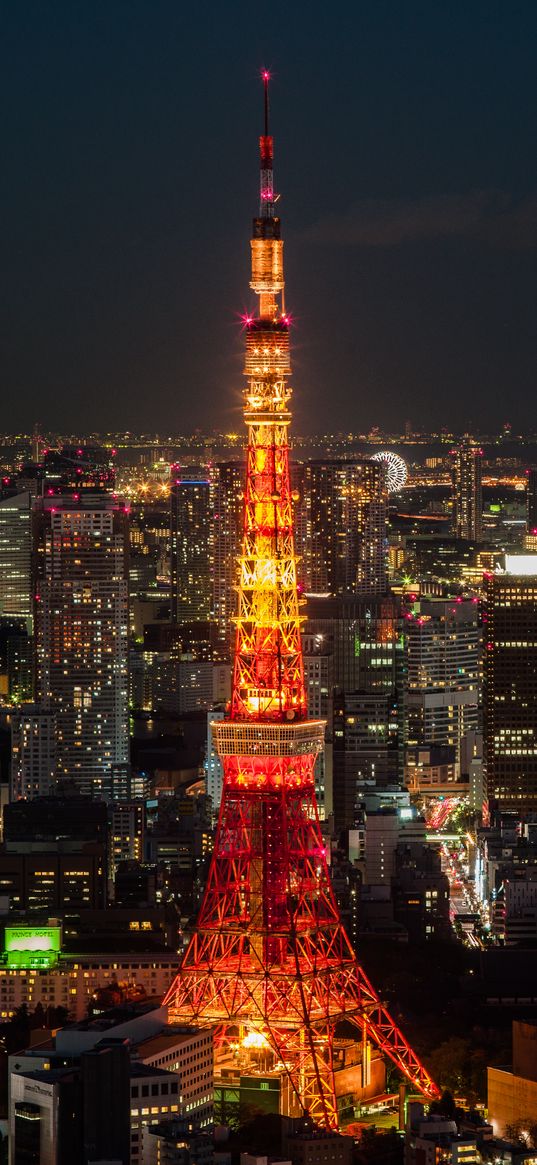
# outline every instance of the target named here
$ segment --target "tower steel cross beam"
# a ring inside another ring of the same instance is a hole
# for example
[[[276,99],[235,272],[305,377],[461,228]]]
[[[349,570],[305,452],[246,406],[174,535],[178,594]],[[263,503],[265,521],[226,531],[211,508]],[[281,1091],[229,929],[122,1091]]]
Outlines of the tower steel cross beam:
[[[232,695],[227,718],[211,725],[224,772],[223,793],[213,855],[197,924],[176,977],[165,998],[171,1021],[211,1026],[215,1032],[217,1063],[236,1068],[244,1057],[268,1064],[281,1076],[287,1113],[308,1113],[320,1126],[338,1128],[334,1067],[335,1027],[343,1020],[350,1021],[363,1048],[369,1040],[388,1056],[418,1091],[428,1097],[438,1096],[438,1089],[382,1003],[359,964],[340,919],[328,871],[314,790],[314,764],[324,744],[325,723],[307,719],[293,530],[293,500],[289,470],[290,387],[289,318],[283,308],[283,248],[280,219],[274,213],[273,142],[268,123],[268,73],[263,73],[266,130],[260,138],[260,213],[253,221],[250,286],[258,299],[258,314],[246,317],[244,417],[248,432],[242,551],[238,566],[238,603]]]

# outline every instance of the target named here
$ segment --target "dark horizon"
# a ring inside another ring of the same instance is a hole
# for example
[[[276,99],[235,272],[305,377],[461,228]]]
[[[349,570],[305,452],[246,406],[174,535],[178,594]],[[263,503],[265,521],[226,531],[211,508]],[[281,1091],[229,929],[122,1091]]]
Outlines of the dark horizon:
[[[288,304],[295,321],[293,344],[295,433],[402,430],[408,418],[416,430],[498,431],[507,419],[515,431],[530,427],[537,362],[534,310],[537,236],[537,181],[534,58],[537,12],[526,2],[513,11],[492,12],[487,4],[454,5],[447,14],[414,3],[402,9],[392,1],[359,10],[345,2],[329,13],[319,3],[294,8],[275,3],[270,30],[241,1],[231,10],[184,12],[168,0],[77,11],[60,0],[52,16],[36,2],[10,9],[4,21],[3,370],[5,413],[0,429],[78,431],[236,431],[241,425],[242,349],[240,313],[248,304],[249,236],[257,199],[257,138],[262,129],[261,65],[271,67],[276,186],[281,192]]]

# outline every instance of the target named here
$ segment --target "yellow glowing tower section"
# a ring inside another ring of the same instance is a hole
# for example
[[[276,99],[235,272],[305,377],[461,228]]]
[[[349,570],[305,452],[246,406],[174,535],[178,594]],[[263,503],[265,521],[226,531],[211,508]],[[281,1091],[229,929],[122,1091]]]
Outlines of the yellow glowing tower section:
[[[259,298],[259,313],[245,318],[246,340],[245,374],[247,378],[245,413],[248,435],[243,550],[240,562],[239,605],[231,715],[233,719],[294,720],[306,714],[293,533],[292,501],[290,484],[288,431],[291,418],[289,410],[290,387],[289,320],[283,309],[283,244],[279,217],[275,216],[272,172],[273,140],[268,134],[268,78],[265,74],[265,133],[260,139],[261,180],[259,217],[255,218],[251,246],[252,276],[250,286]]]

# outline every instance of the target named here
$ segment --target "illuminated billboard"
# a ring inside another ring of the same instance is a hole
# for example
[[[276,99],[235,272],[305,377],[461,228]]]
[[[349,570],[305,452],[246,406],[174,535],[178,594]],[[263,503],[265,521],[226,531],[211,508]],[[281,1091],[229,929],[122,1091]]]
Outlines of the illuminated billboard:
[[[6,927],[4,948],[7,959],[7,966],[15,968],[47,968],[56,965],[61,949],[61,926],[50,926],[48,927]]]

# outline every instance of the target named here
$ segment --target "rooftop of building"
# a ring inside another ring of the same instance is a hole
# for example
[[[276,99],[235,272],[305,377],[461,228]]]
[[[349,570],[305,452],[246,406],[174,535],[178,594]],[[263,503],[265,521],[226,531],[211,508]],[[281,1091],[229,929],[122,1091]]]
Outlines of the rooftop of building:
[[[518,577],[527,576],[537,576],[537,555],[533,554],[519,555],[521,554],[505,554],[505,566],[504,570],[497,568],[497,574],[501,576],[505,574]]]
[[[157,1020],[162,1019],[163,1024],[167,1022],[167,1009],[162,1008],[160,1000],[155,997],[143,1001],[130,1003],[112,1008],[97,1016],[86,1018],[75,1023],[65,1025],[62,1030],[75,1032],[100,1031],[104,1032],[123,1024],[145,1016],[150,1016]]]
[[[157,1067],[149,1066],[143,1063],[136,1061],[131,1061],[130,1068],[130,1075],[131,1079],[136,1079],[160,1077],[165,1080],[171,1077],[177,1083],[177,1073],[172,1071]]]
[[[444,1147],[448,1147],[453,1144],[471,1144],[475,1143],[475,1134],[464,1135],[457,1132],[441,1131],[435,1132],[433,1128],[424,1131],[420,1126],[419,1130],[412,1129],[412,1134],[422,1140],[433,1141],[438,1145]]]
[[[285,1133],[286,1141],[292,1140],[311,1141],[317,1142],[327,1140],[339,1140],[345,1135],[335,1130],[330,1130],[317,1127],[314,1127],[308,1130],[291,1130]]]
[[[195,1027],[186,1028],[178,1026],[166,1025],[165,1030],[155,1036],[151,1036],[139,1043],[138,1048],[139,1054],[144,1057],[153,1057],[191,1039],[201,1031],[208,1033],[208,1029],[194,1028]]]
[[[119,964],[123,958],[137,957],[142,959],[165,958],[177,962],[177,951],[159,940],[159,931],[141,932],[118,932],[114,938],[113,934],[96,935],[93,941],[86,934],[79,937],[69,937],[69,950],[64,950],[60,956],[60,962],[70,963],[74,960],[81,962],[102,959],[112,960]]]
[[[55,1068],[45,1069],[28,1070],[21,1072],[16,1075],[29,1080],[51,1085],[70,1078],[74,1079],[76,1070],[71,1066],[64,1066]]]
[[[207,1132],[199,1131],[189,1119],[185,1117],[175,1116],[170,1119],[166,1119],[152,1124],[146,1128],[146,1133],[152,1134],[160,1137],[166,1141],[172,1142],[179,1136],[183,1137],[202,1138],[208,1143],[212,1143],[212,1139]]]
[[[81,1049],[79,1053],[67,1056],[55,1051],[50,1046],[50,1068],[41,1067],[33,1069],[27,1065],[23,1071],[18,1071],[16,1063],[12,1064],[12,1068],[17,1074],[33,1080],[57,1081],[74,1070],[73,1060],[78,1060],[81,1054],[99,1050],[101,1044],[97,1044],[92,1047]],[[164,1068],[150,1066],[138,1060],[131,1060],[129,1067],[130,1078],[136,1080],[159,1077],[165,1080],[171,1077],[177,1082],[177,1074]],[[27,1060],[29,1056],[41,1057],[48,1049],[46,1044],[19,1054]]]

